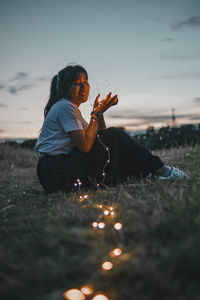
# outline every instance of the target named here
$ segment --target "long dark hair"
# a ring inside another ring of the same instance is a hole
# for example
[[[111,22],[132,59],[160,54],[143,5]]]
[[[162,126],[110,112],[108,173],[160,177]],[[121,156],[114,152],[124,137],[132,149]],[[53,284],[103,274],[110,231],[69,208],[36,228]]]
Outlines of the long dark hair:
[[[85,75],[86,79],[88,79],[88,75],[86,71],[82,66],[78,65],[68,65],[68,66],[58,72],[58,74],[53,77],[51,83],[49,99],[45,107],[44,112],[44,117],[45,119],[47,115],[52,106],[58,101],[62,98],[67,96],[67,94],[70,88],[72,83],[77,79],[81,72]]]

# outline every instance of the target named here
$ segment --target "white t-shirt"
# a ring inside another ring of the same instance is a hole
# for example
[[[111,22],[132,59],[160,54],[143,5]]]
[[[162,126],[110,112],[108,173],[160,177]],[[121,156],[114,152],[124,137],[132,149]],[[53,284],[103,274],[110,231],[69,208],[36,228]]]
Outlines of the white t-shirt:
[[[68,133],[75,130],[82,130],[88,128],[88,123],[84,120],[78,107],[72,102],[67,99],[62,98],[52,106],[45,119],[41,132],[34,149],[36,152],[45,153],[52,155],[65,154],[69,153],[75,146],[72,142],[70,137]]]

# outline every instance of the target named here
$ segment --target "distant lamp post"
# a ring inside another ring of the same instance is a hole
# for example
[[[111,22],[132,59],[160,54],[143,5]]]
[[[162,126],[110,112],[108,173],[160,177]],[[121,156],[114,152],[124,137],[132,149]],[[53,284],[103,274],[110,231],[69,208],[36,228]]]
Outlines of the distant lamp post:
[[[176,121],[175,110],[176,109],[172,108],[172,127],[175,128],[176,126]]]

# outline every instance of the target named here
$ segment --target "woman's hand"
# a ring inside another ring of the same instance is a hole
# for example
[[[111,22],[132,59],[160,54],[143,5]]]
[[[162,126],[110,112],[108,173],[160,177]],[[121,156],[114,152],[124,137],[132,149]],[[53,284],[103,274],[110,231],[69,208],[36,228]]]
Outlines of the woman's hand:
[[[111,91],[106,97],[106,98],[100,101],[99,102],[100,94],[98,94],[95,100],[94,104],[93,109],[95,112],[99,112],[103,113],[107,110],[112,106],[116,105],[118,102],[118,95],[113,96],[112,98],[111,93]]]

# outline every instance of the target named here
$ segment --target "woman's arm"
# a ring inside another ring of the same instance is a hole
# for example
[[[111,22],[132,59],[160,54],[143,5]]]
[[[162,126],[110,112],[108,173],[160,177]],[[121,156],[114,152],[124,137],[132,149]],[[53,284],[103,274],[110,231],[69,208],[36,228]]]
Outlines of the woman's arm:
[[[72,141],[77,148],[81,151],[87,153],[90,151],[94,143],[96,136],[97,130],[101,130],[106,128],[105,123],[103,116],[99,119],[95,114],[92,114],[89,125],[88,126],[86,130],[78,130],[70,132],[69,131],[69,135]],[[98,102],[100,95],[98,95],[94,103],[93,111],[97,113],[102,113],[104,112],[112,106],[118,103],[118,99],[116,94],[114,97],[111,97],[111,92],[107,97],[100,102]]]
[[[90,121],[90,122],[86,130],[76,130],[68,133],[72,141],[77,148],[81,151],[87,153],[90,151],[94,143],[99,124],[98,119],[91,118]]]

